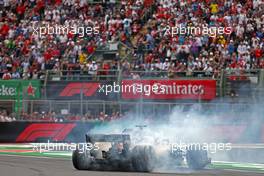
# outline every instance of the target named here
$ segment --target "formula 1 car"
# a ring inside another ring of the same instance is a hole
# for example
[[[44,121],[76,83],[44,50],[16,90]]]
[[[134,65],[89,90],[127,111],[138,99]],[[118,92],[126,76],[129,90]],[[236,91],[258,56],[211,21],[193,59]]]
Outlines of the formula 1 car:
[[[136,146],[131,149],[130,142],[130,136],[125,134],[112,134],[114,135],[95,134],[91,135],[87,134],[86,137],[86,142],[92,144],[98,143],[98,150],[91,150],[82,152],[77,149],[73,153],[72,158],[73,166],[78,170],[115,170],[128,171],[149,172],[153,170],[156,159],[154,148],[151,146]]]
[[[207,151],[204,150],[188,149],[185,151],[179,149],[173,152],[166,150],[166,153],[162,152],[163,153],[155,152],[158,150],[154,146],[148,145],[132,145],[131,143],[130,134],[113,134],[109,135],[101,134],[86,134],[86,142],[90,144],[98,144],[98,150],[88,150],[81,153],[78,149],[73,152],[72,158],[73,166],[78,170],[113,170],[124,171],[147,172],[151,172],[155,167],[159,167],[165,164],[180,165],[183,161],[185,157],[187,164],[191,169],[201,169],[211,162],[207,155]]]

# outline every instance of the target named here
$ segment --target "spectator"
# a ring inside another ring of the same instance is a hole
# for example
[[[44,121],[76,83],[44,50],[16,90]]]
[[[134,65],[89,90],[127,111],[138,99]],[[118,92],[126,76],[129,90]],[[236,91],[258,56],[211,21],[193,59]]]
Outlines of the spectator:
[[[3,75],[2,78],[4,80],[10,80],[12,77],[10,73],[6,70]]]

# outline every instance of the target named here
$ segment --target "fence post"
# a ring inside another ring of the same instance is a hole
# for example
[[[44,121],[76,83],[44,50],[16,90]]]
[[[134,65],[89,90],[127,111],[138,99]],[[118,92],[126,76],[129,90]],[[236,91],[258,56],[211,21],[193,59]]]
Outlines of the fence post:
[[[106,103],[107,102],[103,101],[103,112],[105,115],[106,111]]]
[[[83,116],[83,90],[84,86],[83,88],[83,82],[82,85],[80,95],[80,116]]]
[[[224,69],[221,69],[220,77],[219,86],[219,96],[222,97],[225,95],[225,74],[223,73],[225,73]]]
[[[260,72],[259,76],[259,80],[258,85],[263,88],[264,86],[264,69],[261,69]]]

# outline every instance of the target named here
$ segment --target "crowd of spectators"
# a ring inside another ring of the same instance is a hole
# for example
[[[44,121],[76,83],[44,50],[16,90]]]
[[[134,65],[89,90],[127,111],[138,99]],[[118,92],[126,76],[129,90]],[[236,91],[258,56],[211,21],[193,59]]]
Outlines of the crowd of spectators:
[[[232,70],[237,69],[241,70],[258,69],[264,68],[263,52],[264,50],[264,4],[263,0],[231,0],[215,1],[199,0],[195,1],[171,0],[156,0],[156,10],[149,22],[149,26],[146,34],[142,34],[137,39],[135,47],[135,53],[136,60],[132,63],[123,63],[124,68],[132,70],[145,71],[187,72],[202,71],[217,77],[221,69],[226,70]],[[172,35],[172,31],[166,30],[176,26],[201,28],[205,26],[208,28],[232,28],[230,33],[221,34],[214,36],[207,35],[202,33],[197,33],[178,35]]]
[[[36,121],[55,122],[59,122],[78,121],[86,121],[103,122],[117,120],[122,118],[124,116],[119,112],[114,112],[111,114],[107,114],[103,112],[100,112],[99,115],[94,116],[96,115],[87,114],[89,113],[83,115],[73,114],[63,114],[54,112],[46,112],[42,111],[44,112],[36,112],[30,113],[22,112],[19,120],[26,121]]]
[[[144,12],[144,0],[121,0],[119,4],[114,1],[102,1],[102,3],[94,3],[90,4],[87,0],[53,0],[55,1],[33,0],[28,1],[22,0],[0,0],[0,75],[4,80],[21,78],[26,79],[32,78],[36,79],[44,77],[47,70],[59,71],[64,70],[68,71],[81,70],[89,70],[88,74],[93,74],[99,69],[106,69],[115,68],[115,65],[105,66],[96,60],[91,60],[90,56],[94,53],[96,49],[109,43],[121,41],[128,44],[132,34],[138,32],[142,26],[139,19]],[[61,28],[56,31],[56,26],[68,28],[66,32]],[[49,30],[49,27],[54,29]]]
[[[100,112],[99,114],[93,115],[87,113],[83,115],[73,114],[65,114],[57,113],[53,111],[47,112],[44,111],[40,112],[26,113],[28,112],[22,112],[18,119],[15,117],[15,113],[9,115],[6,110],[0,110],[0,122],[12,122],[16,121],[39,122],[72,122],[76,121],[87,122],[108,122],[118,120],[125,118],[129,118],[130,117],[129,113],[134,114],[133,111],[128,111],[123,114],[117,111],[117,112],[108,113]],[[210,106],[206,105],[199,106],[195,105],[191,106],[189,105],[177,106],[178,109],[182,109],[183,114],[188,118],[190,117],[189,113],[195,112],[199,114],[200,113],[205,115],[204,117],[208,116],[212,117],[214,122],[229,123],[233,123],[247,121],[251,118],[250,113],[248,110],[250,107],[249,103],[241,106],[232,106],[228,112],[227,112],[225,108],[229,104],[222,104],[222,107],[215,108],[215,105]],[[161,112],[157,113],[152,112],[147,110],[144,114],[144,119],[147,121],[157,120],[161,119],[164,120],[164,116]],[[237,118],[238,111],[242,115],[240,116],[246,118]]]
[[[16,118],[9,114],[8,114],[6,110],[1,110],[0,113],[0,122],[11,122],[16,121]]]
[[[43,78],[47,69],[56,72],[64,71],[64,75],[71,73],[80,74],[79,70],[83,71],[83,74],[96,75],[98,70],[106,70],[117,69],[117,63],[104,63],[90,58],[99,46],[104,46],[112,42],[122,42],[128,46],[132,46],[131,40],[136,39],[133,62],[121,62],[121,68],[126,71],[164,71],[169,73],[178,72],[189,72],[198,71],[207,72],[211,75],[218,76],[221,69],[258,69],[264,67],[263,55],[264,41],[264,4],[263,0],[234,0],[214,1],[200,0],[196,1],[168,0],[121,0],[119,4],[113,1],[91,4],[86,0],[56,0],[52,1],[36,0],[27,1],[21,0],[0,0],[0,77],[5,80],[12,79],[36,79]],[[168,35],[166,28],[176,26],[189,27],[232,27],[232,33],[213,36],[201,34]],[[77,27],[75,32],[69,31],[49,32],[47,28],[57,26]],[[142,20],[143,13],[149,8],[154,8],[153,14],[146,20]],[[146,34],[141,32],[144,26],[148,26]],[[81,27],[85,29],[89,28],[89,32],[79,31]],[[139,74],[133,74],[133,78],[138,78]]]

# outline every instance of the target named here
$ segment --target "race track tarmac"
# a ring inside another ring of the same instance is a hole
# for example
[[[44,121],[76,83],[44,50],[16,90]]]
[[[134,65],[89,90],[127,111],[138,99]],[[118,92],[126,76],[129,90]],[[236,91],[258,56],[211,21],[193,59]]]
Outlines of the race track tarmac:
[[[0,155],[0,176],[156,176],[160,175],[165,176],[170,176],[175,175],[180,176],[184,175],[185,176],[260,176],[264,174],[259,173],[242,171],[228,170],[220,170],[211,169],[199,171],[193,171],[185,169],[179,171],[175,173],[142,173],[120,172],[110,172],[88,171],[79,171],[74,169],[72,165],[71,160],[67,159],[50,158],[40,157],[39,158],[27,156]]]

